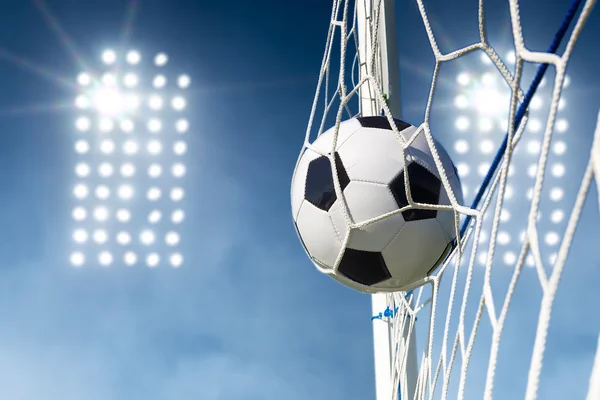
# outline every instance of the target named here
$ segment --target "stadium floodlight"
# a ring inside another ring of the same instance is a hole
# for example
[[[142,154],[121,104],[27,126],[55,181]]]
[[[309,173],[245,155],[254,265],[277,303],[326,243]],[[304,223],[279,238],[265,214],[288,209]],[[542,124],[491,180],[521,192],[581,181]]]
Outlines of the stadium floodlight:
[[[174,253],[170,256],[169,260],[172,266],[176,268],[180,267],[182,265],[183,261],[183,256],[179,253]]]
[[[72,188],[72,196],[75,203],[71,212],[73,250],[69,258],[71,265],[79,267],[94,263],[101,266],[145,264],[149,267],[157,267],[162,264],[180,268],[184,260],[180,251],[181,237],[177,228],[184,220],[184,179],[187,170],[184,157],[187,152],[187,143],[181,135],[189,130],[189,122],[185,115],[187,101],[183,95],[192,82],[188,74],[179,74],[169,77],[168,57],[164,52],[145,58],[135,49],[121,53],[107,48],[100,55],[96,72],[84,71],[76,75],[78,90],[73,103],[77,114],[74,121],[75,138],[73,147],[76,158],[73,170],[75,178]],[[151,65],[143,65],[145,60]]]
[[[457,159],[463,160],[456,166],[464,187],[471,187],[477,190],[483,176],[487,174],[491,160],[500,144],[501,135],[506,129],[506,113],[510,99],[510,91],[508,87],[500,85],[500,82],[492,72],[494,67],[489,61],[489,57],[484,55],[481,59],[484,67],[475,66],[473,70],[459,71],[456,76],[457,85],[453,103],[458,116],[455,120],[456,136],[453,149]],[[544,127],[541,122],[548,110],[542,98],[549,98],[548,94],[539,89],[537,94],[532,98],[529,109],[529,118],[523,138],[518,146],[519,151],[513,154],[509,183],[505,197],[507,209],[503,210],[501,230],[497,235],[497,242],[503,254],[501,259],[511,266],[514,262],[512,254],[518,252],[522,240],[511,240],[518,235],[511,228],[510,221],[513,214],[525,216],[516,203],[511,203],[516,186],[518,195],[530,201],[533,195],[533,182],[537,172],[537,160],[542,149],[542,143],[540,133]],[[557,140],[553,142],[552,152],[557,158],[552,161],[550,171],[554,184],[547,193],[547,198],[559,206],[564,197],[561,178],[566,176],[567,171],[564,163],[560,161],[560,157],[565,155],[567,147],[563,141]],[[556,232],[551,232],[544,241],[549,261],[561,239]],[[558,135],[569,130],[569,122],[560,111],[554,128]],[[554,225],[562,223],[564,219],[562,208],[558,208],[545,220]],[[514,63],[514,52],[507,52],[507,63]],[[514,177],[514,167],[525,172],[518,177]],[[485,265],[487,258],[483,256],[477,258],[481,265]],[[533,258],[528,258],[525,264],[534,267]],[[566,104],[563,97],[559,110],[564,110]],[[567,87],[570,80],[566,78],[562,88]],[[468,200],[475,192],[468,193],[464,190]],[[476,170],[477,174],[470,174],[472,169]],[[489,222],[484,228],[491,229]],[[516,200],[526,200],[521,197]]]
[[[125,264],[130,266],[136,264],[137,262],[137,254],[131,251],[127,251],[124,255],[124,260]]]
[[[191,78],[188,76],[190,75],[182,74],[177,78],[177,82],[178,86],[182,89],[185,89],[189,87],[191,83]]]
[[[168,61],[168,56],[164,53],[159,53],[155,56],[154,61],[155,65],[158,67],[162,67],[166,65]]]

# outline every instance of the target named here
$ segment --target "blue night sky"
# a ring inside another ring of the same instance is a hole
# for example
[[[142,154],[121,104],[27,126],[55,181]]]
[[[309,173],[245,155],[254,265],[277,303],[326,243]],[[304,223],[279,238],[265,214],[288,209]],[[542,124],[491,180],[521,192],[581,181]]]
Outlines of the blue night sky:
[[[319,274],[305,255],[295,233],[290,213],[289,184],[307,123],[328,28],[331,1],[213,1],[157,0],[47,1],[3,0],[0,4],[0,227],[0,398],[8,400],[107,400],[372,399],[374,394],[370,297],[354,292]],[[143,54],[168,53],[174,73],[184,72],[192,76],[188,113],[191,125],[188,141],[185,211],[181,249],[186,261],[182,269],[125,267],[75,269],[70,266],[72,209],[75,76],[88,64],[96,64],[104,47],[136,48]],[[586,256],[569,259],[556,313],[557,335],[549,338],[549,347],[556,350],[541,384],[562,376],[559,386],[542,392],[542,398],[581,398],[587,384],[600,321],[592,317],[600,303],[594,282],[600,280],[598,251],[587,250],[599,241],[597,202],[588,201],[574,251]],[[416,125],[421,124],[434,60],[415,4],[397,8],[404,118]],[[594,75],[600,65],[597,41],[600,23],[597,10],[590,19],[569,68],[574,115],[570,116],[571,133],[578,136],[572,151],[587,154],[600,100],[600,81]],[[477,41],[476,1],[467,0],[459,6],[429,0],[433,27],[443,52]],[[531,3],[521,12],[527,45],[539,51],[546,48],[570,3],[566,0]],[[489,21],[492,44],[509,49],[511,41],[505,1],[489,1],[489,15],[502,15]],[[497,382],[498,399],[523,390],[529,356],[521,360],[503,360],[520,376],[500,375]],[[520,322],[528,314],[518,308],[510,330],[517,336]],[[440,142],[452,150],[452,133],[439,133]],[[454,82],[454,70],[448,69],[446,91]],[[524,279],[534,285],[534,271],[526,270]],[[507,344],[507,355],[525,349]],[[528,305],[526,289],[517,301]],[[583,164],[572,167],[579,179]],[[539,304],[539,286],[531,307]],[[597,195],[593,186],[590,201]]]

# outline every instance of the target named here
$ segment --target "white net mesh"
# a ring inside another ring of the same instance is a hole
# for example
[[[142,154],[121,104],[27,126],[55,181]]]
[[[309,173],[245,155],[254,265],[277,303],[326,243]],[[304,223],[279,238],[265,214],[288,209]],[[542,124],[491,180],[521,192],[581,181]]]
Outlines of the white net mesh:
[[[508,130],[505,143],[483,180],[487,189],[480,192],[480,201],[475,200],[474,207],[456,204],[455,196],[451,196],[454,210],[465,224],[460,237],[460,244],[434,275],[415,285],[416,291],[387,294],[387,304],[393,315],[380,317],[381,323],[389,324],[391,332],[392,386],[403,388],[402,399],[408,398],[406,392],[416,399],[439,398],[492,398],[497,380],[501,343],[510,311],[516,307],[536,308],[529,319],[518,322],[529,339],[528,354],[502,347],[512,360],[507,369],[523,370],[523,396],[528,399],[537,398],[552,309],[561,277],[586,198],[591,195],[590,186],[594,179],[600,186],[600,115],[591,150],[586,151],[588,159],[577,181],[561,240],[553,239],[559,249],[550,257],[543,257],[541,242],[548,230],[540,221],[545,197],[550,189],[545,183],[550,172],[552,151],[557,142],[555,134],[567,64],[595,1],[573,2],[559,30],[564,37],[562,54],[553,54],[560,41],[558,35],[549,52],[533,52],[524,47],[518,0],[509,1],[510,21],[514,42],[514,74],[487,40],[483,1],[479,2],[479,42],[444,54],[440,51],[423,2],[416,0],[435,60],[435,64],[423,122],[417,134],[426,135],[431,146],[431,134],[436,135],[431,115],[436,106],[434,99],[441,65],[476,51],[482,52],[495,68],[496,73],[507,85],[511,94],[502,106],[506,109],[505,126]],[[390,50],[381,27],[384,20],[383,9],[388,0],[335,0],[317,89],[310,117],[305,143],[340,121],[358,114],[391,116],[389,94],[395,95],[384,60],[380,58],[380,49]],[[555,71],[547,114],[541,127],[529,203],[521,203],[519,208],[526,209],[526,218],[510,223],[520,225],[523,236],[519,242],[518,254],[503,257],[503,264],[509,264],[509,273],[497,273],[500,233],[504,223],[503,212],[510,181],[513,155],[520,147],[530,119],[528,108],[544,70],[533,81],[533,93],[523,78],[524,66],[528,64],[548,64]],[[590,379],[588,399],[600,399],[600,367],[597,355],[593,370],[585,372]],[[410,368],[407,348],[414,344],[405,338],[416,334],[418,363],[416,382],[409,382]],[[515,295],[519,286],[539,294],[534,305]],[[450,189],[440,161],[435,160],[446,189]],[[394,389],[392,396],[395,400],[400,394]],[[470,364],[475,358],[478,363],[476,369]]]

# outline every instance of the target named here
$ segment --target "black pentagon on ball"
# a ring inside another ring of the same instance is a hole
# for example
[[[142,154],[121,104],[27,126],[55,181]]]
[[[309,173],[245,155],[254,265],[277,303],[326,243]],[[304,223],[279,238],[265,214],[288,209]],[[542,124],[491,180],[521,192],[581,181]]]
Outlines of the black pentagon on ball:
[[[392,130],[392,128],[387,118],[383,116],[370,116],[368,117],[361,117],[357,118],[362,127],[383,129]],[[393,120],[399,132],[407,128],[412,126],[411,124],[395,118]]]
[[[338,272],[349,279],[360,284],[371,286],[391,278],[391,275],[385,263],[383,256],[380,252],[373,252],[346,248],[343,255],[340,263],[338,267]]]
[[[428,204],[438,204],[440,192],[441,184],[440,180],[433,174],[424,167],[417,163],[413,162],[399,174],[395,177],[389,185],[391,191],[399,207],[402,208],[408,205],[404,180],[404,172],[408,171],[409,180],[412,198],[414,202]],[[435,218],[437,214],[437,210],[414,209],[405,210],[402,214],[406,221],[422,220],[424,219]]]
[[[305,199],[321,210],[328,211],[337,199],[334,186],[333,175],[329,158],[325,156],[322,156],[309,163],[305,188]],[[344,190],[350,182],[350,180],[338,153],[334,152],[334,158],[341,190]]]

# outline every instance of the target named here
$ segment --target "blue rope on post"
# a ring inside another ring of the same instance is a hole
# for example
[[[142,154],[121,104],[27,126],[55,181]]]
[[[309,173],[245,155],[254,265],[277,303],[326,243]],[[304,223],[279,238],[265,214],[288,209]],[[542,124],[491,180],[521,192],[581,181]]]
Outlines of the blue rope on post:
[[[393,311],[389,306],[382,312],[378,313],[378,314],[371,317],[371,321],[378,319],[382,319],[386,317],[394,318],[398,311],[399,307],[394,307]],[[405,298],[406,300],[413,292],[413,290],[410,290],[410,291],[406,293]]]

